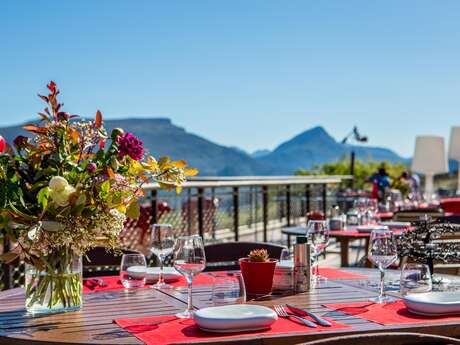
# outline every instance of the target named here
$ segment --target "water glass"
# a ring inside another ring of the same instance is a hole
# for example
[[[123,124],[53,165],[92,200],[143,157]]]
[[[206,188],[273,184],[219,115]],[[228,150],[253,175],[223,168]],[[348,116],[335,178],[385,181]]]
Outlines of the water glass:
[[[144,255],[140,254],[124,254],[122,257],[120,271],[120,280],[123,286],[128,289],[135,288],[140,288],[144,286],[146,282],[146,273],[147,265],[146,260]]]
[[[379,295],[377,298],[373,298],[370,300],[379,304],[392,299],[384,295],[384,289],[385,269],[397,260],[397,252],[396,243],[393,234],[390,230],[382,229],[372,230],[370,241],[371,246],[369,255],[369,259],[373,264],[377,266],[380,272],[380,284]]]
[[[243,278],[241,273],[235,273],[229,272],[227,273],[218,273],[214,274],[214,280],[212,290],[212,299],[214,306],[228,305],[235,304],[241,304],[245,303],[246,299],[246,294],[244,282]]]
[[[312,220],[308,222],[307,227],[307,235],[311,244],[312,244],[314,251],[315,264],[314,265],[316,269],[315,273],[313,277],[314,280],[326,280],[326,278],[321,277],[319,273],[319,257],[324,250],[327,246],[329,242],[329,229],[327,221]]]
[[[291,260],[291,256],[290,252],[287,248],[283,248],[280,255],[280,263],[283,262],[290,262]]]
[[[178,272],[182,274],[185,277],[188,284],[188,298],[187,309],[183,312],[182,312],[175,315],[179,318],[193,319],[192,288],[193,277],[204,270],[206,262],[203,241],[201,237],[202,236],[195,235],[191,236],[182,236],[176,239],[173,251],[174,253],[174,266]]]
[[[402,296],[409,294],[429,292],[432,290],[432,281],[430,271],[428,266],[424,264],[414,263],[406,263],[403,267],[401,271],[400,286],[400,292]]]
[[[151,241],[151,252],[158,257],[160,264],[160,268],[159,277],[157,283],[151,287],[158,289],[170,288],[169,284],[165,283],[164,278],[163,270],[164,262],[165,258],[172,253],[174,244],[174,234],[173,230],[172,225],[168,224],[154,224],[152,228]]]

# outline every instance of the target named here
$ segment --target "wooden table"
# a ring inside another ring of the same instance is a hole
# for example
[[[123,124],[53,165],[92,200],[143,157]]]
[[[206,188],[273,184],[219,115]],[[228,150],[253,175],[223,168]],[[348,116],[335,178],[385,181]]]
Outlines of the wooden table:
[[[349,267],[349,250],[351,241],[360,240],[365,239],[365,245],[364,245],[366,254],[367,256],[369,245],[370,233],[363,233],[355,231],[345,230],[334,230],[330,232],[330,237],[335,238],[340,245],[341,265],[343,267]],[[282,233],[287,235],[287,243],[289,249],[291,245],[291,236],[305,236],[306,232],[306,227],[297,226],[295,227],[288,227],[282,228]]]
[[[182,288],[166,293],[151,289],[142,289],[132,292],[118,291],[93,293],[84,295],[84,308],[80,311],[33,318],[26,314],[24,308],[24,296],[22,288],[0,292],[0,344],[142,344],[136,338],[113,323],[113,319],[122,318],[172,314],[185,309],[186,289]],[[365,281],[343,280],[341,281],[327,281],[311,292],[292,296],[272,296],[265,300],[252,303],[269,306],[276,304],[290,303],[303,307],[308,307],[313,311],[331,318],[337,321],[351,326],[350,328],[332,331],[310,332],[304,334],[273,336],[267,338],[242,336],[238,340],[238,344],[265,345],[289,345],[338,335],[376,331],[407,331],[452,336],[460,336],[460,322],[449,322],[427,325],[405,325],[383,326],[354,316],[350,316],[326,309],[322,304],[329,303],[367,301],[369,297],[377,295],[375,286],[369,287]],[[211,305],[211,286],[197,286],[194,291],[194,305],[199,308]],[[347,269],[345,270],[369,275],[369,282],[374,285],[378,278],[378,271],[371,269]],[[388,274],[390,280],[399,276],[399,271]],[[235,341],[226,340],[217,344],[235,344]]]

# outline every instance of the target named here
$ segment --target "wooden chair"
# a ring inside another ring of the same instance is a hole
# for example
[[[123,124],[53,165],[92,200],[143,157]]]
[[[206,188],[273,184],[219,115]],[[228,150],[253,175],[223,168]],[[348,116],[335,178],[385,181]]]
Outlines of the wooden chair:
[[[370,345],[368,344],[377,345],[385,345],[389,344],[396,345],[413,345],[420,344],[441,345],[445,345],[449,344],[454,345],[460,344],[460,340],[454,338],[443,336],[418,333],[394,332],[386,332],[384,333],[370,333],[335,337],[304,343],[304,345]]]
[[[286,248],[285,246],[270,243],[256,242],[226,242],[224,243],[220,243],[205,245],[206,265],[205,271],[212,271],[235,270],[239,269],[239,265],[238,260],[243,257],[247,257],[250,251],[256,249],[265,249],[268,251],[270,258],[280,259],[281,251]]]
[[[393,216],[393,220],[400,222],[413,222],[418,220],[425,215],[429,216],[433,219],[437,219],[443,216],[443,211],[438,208],[420,208],[422,209],[408,210],[404,210],[395,212]]]
[[[104,276],[118,274],[120,265],[121,263],[122,255],[117,256],[113,253],[107,251],[105,247],[99,246],[90,250],[83,258],[83,274],[85,278],[88,277]],[[123,254],[141,254],[140,252],[132,250],[122,250]]]

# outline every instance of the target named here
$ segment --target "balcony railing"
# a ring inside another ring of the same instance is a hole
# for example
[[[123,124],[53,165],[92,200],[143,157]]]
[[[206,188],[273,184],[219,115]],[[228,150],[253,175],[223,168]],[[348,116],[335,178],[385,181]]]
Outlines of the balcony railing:
[[[173,225],[177,235],[198,234],[203,236],[205,243],[224,241],[246,241],[283,242],[280,229],[284,226],[305,224],[305,217],[308,212],[318,210],[325,213],[330,206],[341,203],[338,194],[343,182],[351,178],[347,176],[291,176],[289,177],[216,177],[196,178],[184,184],[182,193],[161,191],[155,184],[145,186],[145,197],[141,203],[141,217],[135,221],[128,221],[121,237],[124,246],[130,249],[135,249],[149,255],[150,229],[151,225],[157,223],[169,223]],[[12,267],[3,264],[0,274],[0,288],[9,288],[23,285],[23,264]],[[9,245],[0,239],[0,252]]]

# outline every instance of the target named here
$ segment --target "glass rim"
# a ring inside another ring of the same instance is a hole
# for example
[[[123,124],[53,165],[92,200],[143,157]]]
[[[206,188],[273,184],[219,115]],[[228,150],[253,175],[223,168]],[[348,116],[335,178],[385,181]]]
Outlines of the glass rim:
[[[153,227],[173,227],[172,224],[168,223],[156,223],[151,225]]]
[[[121,255],[124,257],[136,257],[143,256],[145,259],[145,255],[141,253],[129,253]]]

